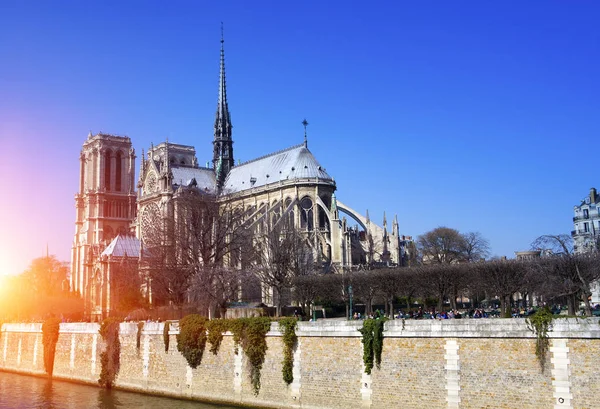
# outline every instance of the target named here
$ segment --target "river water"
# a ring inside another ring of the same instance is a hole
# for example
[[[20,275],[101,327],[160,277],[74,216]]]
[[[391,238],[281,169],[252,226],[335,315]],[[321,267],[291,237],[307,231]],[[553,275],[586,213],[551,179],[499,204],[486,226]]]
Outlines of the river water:
[[[10,373],[0,372],[0,409],[114,409],[118,408],[149,409],[234,409],[233,407],[216,405],[147,395],[137,393],[114,390],[109,391],[96,387]]]

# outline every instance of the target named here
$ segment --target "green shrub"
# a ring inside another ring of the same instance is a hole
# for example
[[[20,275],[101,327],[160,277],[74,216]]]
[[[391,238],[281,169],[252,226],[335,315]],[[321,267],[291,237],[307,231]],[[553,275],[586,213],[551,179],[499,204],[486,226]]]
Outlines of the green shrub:
[[[101,324],[99,332],[106,345],[106,349],[100,354],[101,362],[101,371],[98,383],[103,387],[110,389],[113,385],[120,368],[120,347],[119,332],[120,320],[116,318],[105,318]]]
[[[297,328],[297,318],[284,318],[278,321],[280,329],[282,330],[282,341],[284,345],[284,355],[282,363],[282,370],[283,380],[288,384],[293,383],[293,351],[297,342],[296,328]]]
[[[44,367],[47,374],[51,377],[53,373],[53,370],[55,355],[56,344],[58,340],[61,320],[55,317],[51,317],[43,322],[42,327],[44,354]]]
[[[190,314],[181,319],[179,323],[179,333],[177,336],[177,349],[186,359],[191,368],[197,368],[201,363],[207,339],[207,319],[197,314]]]

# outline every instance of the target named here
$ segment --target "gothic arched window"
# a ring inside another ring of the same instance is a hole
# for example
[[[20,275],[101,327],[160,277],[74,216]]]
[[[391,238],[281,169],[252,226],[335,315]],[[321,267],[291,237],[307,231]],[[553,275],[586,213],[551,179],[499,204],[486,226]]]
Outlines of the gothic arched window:
[[[121,181],[122,175],[122,155],[121,151],[118,151],[116,157],[115,181],[115,190],[119,192],[121,191],[122,179]]]
[[[113,236],[114,238],[114,233],[112,227],[110,226],[104,226],[103,233],[103,238],[108,241],[112,240]]]
[[[295,226],[295,220],[294,216],[295,216],[294,208],[293,207],[289,210],[288,215],[288,221],[290,226]],[[285,198],[285,206],[284,210],[288,209],[290,206],[292,202],[291,198],[287,198],[286,200]]]
[[[110,184],[111,170],[111,152],[112,151],[108,150],[105,152],[104,159],[104,182],[105,188],[108,192],[111,188]]]
[[[309,231],[312,231],[314,227],[313,220],[313,204],[312,200],[308,197],[304,197],[300,203],[300,227]]]

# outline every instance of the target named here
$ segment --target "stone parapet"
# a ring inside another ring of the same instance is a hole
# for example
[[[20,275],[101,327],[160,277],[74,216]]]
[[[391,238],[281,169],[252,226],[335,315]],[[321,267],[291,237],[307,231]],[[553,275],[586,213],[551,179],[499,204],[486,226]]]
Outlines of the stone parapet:
[[[273,323],[267,337],[268,348],[261,374],[261,392],[255,397],[249,378],[249,363],[240,348],[237,354],[232,335],[226,332],[218,354],[209,353],[207,345],[201,365],[192,370],[177,349],[178,322],[169,322],[169,346],[165,346],[164,323],[146,322],[140,332],[137,322],[120,324],[121,364],[115,387],[151,394],[156,394],[252,407],[309,408],[470,408],[592,408],[600,399],[600,375],[596,368],[600,358],[600,324],[597,318],[575,319],[555,319],[549,333],[550,343],[543,370],[536,355],[536,338],[523,319],[398,320],[385,322],[381,368],[374,367],[370,376],[364,373],[362,336],[358,330],[364,323],[360,321],[326,320],[298,323],[298,342],[293,354],[293,382],[288,386],[282,379],[283,345],[278,323]],[[96,384],[101,370],[100,355],[105,348],[96,323],[62,323],[56,350],[54,376],[58,378]],[[44,373],[41,324],[37,323],[3,324],[0,334],[0,370],[40,375]]]

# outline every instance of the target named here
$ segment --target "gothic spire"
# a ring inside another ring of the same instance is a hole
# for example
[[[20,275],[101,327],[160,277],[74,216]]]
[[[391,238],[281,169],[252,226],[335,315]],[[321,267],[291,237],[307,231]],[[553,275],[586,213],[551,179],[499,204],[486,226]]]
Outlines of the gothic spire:
[[[234,165],[232,133],[232,127],[230,115],[228,108],[226,85],[225,62],[224,49],[223,25],[221,22],[221,39],[220,62],[220,67],[219,90],[217,107],[214,128],[213,155],[213,169],[216,171],[217,166],[220,162],[222,167],[218,175],[217,183],[221,187],[229,171]]]

